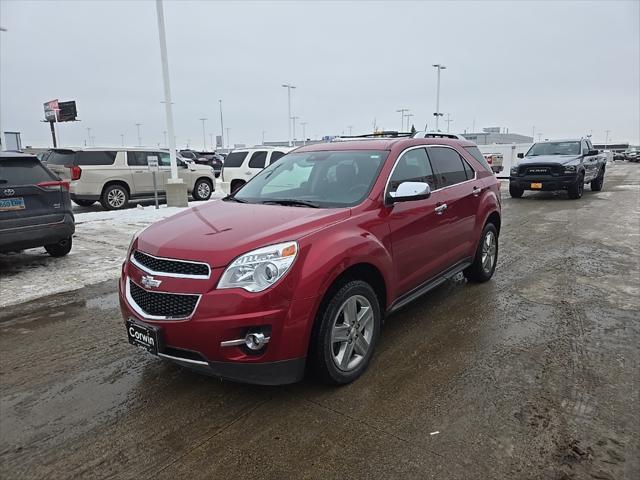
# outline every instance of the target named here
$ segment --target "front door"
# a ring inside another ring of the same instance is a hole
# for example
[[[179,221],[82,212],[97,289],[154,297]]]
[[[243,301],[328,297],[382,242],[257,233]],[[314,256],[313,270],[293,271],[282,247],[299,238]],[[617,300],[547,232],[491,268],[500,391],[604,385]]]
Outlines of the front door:
[[[409,149],[402,153],[393,170],[386,192],[394,192],[403,181],[427,182],[434,191],[428,199],[394,203],[389,206],[390,211],[388,217],[396,279],[400,296],[435,276],[446,268],[446,261],[449,242],[445,235],[448,219],[447,211],[441,207],[445,202],[446,191],[437,191],[432,168],[424,147]]]
[[[137,151],[127,151],[127,163],[131,172],[134,188],[133,195],[152,195],[154,191],[153,174],[148,165],[148,156],[155,156],[159,158],[161,154],[157,152]],[[162,172],[156,172],[156,184],[159,192],[164,190],[164,182]]]

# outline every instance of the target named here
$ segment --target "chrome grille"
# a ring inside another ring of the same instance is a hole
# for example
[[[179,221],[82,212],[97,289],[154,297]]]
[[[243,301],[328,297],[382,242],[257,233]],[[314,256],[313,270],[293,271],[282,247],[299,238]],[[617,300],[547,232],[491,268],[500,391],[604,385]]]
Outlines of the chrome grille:
[[[132,261],[141,269],[153,274],[172,276],[203,278],[208,278],[210,274],[210,269],[208,264],[204,263],[195,262],[171,259],[155,257],[137,250],[136,249],[132,255]]]
[[[130,299],[141,311],[140,313],[149,318],[175,319],[186,318],[191,316],[196,307],[200,296],[188,294],[177,294],[147,291],[129,279],[128,283]]]

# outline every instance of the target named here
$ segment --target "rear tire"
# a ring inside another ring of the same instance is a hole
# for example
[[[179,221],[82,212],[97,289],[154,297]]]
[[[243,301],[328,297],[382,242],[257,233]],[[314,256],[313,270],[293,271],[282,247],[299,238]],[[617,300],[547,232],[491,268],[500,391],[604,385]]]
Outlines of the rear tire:
[[[73,202],[80,206],[84,207],[88,207],[92,206],[95,202],[94,200],[84,200],[76,199],[78,200],[73,200]]]
[[[496,268],[498,255],[498,231],[493,223],[487,223],[484,228],[474,258],[473,263],[463,271],[464,276],[470,281],[475,282],[485,282],[491,279]]]
[[[595,179],[591,181],[590,186],[591,190],[594,191],[601,191],[603,187],[604,179],[604,169],[601,169],[598,174],[598,175]]]
[[[67,238],[63,239],[58,242],[54,244],[45,245],[44,247],[47,252],[53,257],[61,257],[67,255],[71,251],[72,247],[72,236]]]
[[[580,175],[577,180],[575,184],[568,187],[568,195],[570,199],[579,199],[582,197],[584,190],[584,175]]]
[[[102,194],[100,202],[103,207],[107,210],[117,210],[125,208],[128,204],[129,198],[129,194],[126,188],[120,184],[114,184],[105,188]]]
[[[520,198],[523,196],[524,190],[520,188],[510,184],[509,187],[509,192],[511,197],[514,198]]]
[[[195,200],[200,201],[204,201],[208,200],[211,196],[212,192],[212,185],[210,181],[206,179],[198,179],[194,185],[193,196]]]
[[[322,381],[331,384],[346,384],[355,380],[365,371],[372,356],[381,329],[382,319],[378,298],[373,289],[368,283],[360,280],[351,280],[339,287],[321,308],[312,335],[308,359],[310,367]]]

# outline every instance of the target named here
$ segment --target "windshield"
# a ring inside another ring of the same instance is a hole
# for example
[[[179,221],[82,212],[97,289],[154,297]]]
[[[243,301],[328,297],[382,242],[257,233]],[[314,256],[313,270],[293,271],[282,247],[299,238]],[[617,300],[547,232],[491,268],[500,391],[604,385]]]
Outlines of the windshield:
[[[553,142],[537,143],[533,145],[527,153],[526,156],[551,155],[580,155],[580,142],[574,141],[569,142]]]
[[[295,206],[340,207],[354,206],[361,202],[368,194],[389,151],[359,151],[336,151],[302,152],[285,155],[277,163],[272,164],[256,176],[233,196],[237,200],[252,203],[278,203]]]

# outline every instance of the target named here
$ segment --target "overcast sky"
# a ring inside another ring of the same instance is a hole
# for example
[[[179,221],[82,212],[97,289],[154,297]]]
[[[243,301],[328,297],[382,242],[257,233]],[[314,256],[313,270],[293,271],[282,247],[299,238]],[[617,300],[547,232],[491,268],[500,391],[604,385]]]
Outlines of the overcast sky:
[[[416,128],[434,127],[436,70],[430,65],[443,62],[440,111],[451,114],[451,131],[494,126],[508,127],[510,132],[531,135],[533,127],[546,138],[571,137],[592,133],[595,141],[603,141],[607,129],[614,140],[640,142],[640,2],[591,1],[587,2],[389,2],[261,2],[165,1],[165,11],[171,84],[178,146],[203,147],[201,118],[206,116],[206,139],[221,132],[218,99],[222,99],[225,127],[229,127],[231,143],[259,144],[264,130],[266,140],[287,140],[287,94],[281,83],[294,83],[293,114],[307,123],[307,137],[348,133],[351,125],[354,134],[370,132],[374,121],[385,129],[400,129],[400,108],[410,108]],[[83,145],[90,126],[96,145],[120,145],[122,133],[127,144],[137,145],[136,123],[140,123],[144,145],[164,144],[165,118],[155,1],[34,1],[0,0],[0,51],[0,124],[3,131],[21,131],[23,145],[48,146],[51,142],[48,125],[43,122],[43,102],[53,99],[76,100],[80,121],[59,126],[63,145]],[[299,123],[296,137],[302,137]]]

